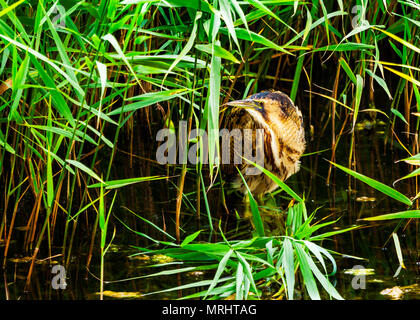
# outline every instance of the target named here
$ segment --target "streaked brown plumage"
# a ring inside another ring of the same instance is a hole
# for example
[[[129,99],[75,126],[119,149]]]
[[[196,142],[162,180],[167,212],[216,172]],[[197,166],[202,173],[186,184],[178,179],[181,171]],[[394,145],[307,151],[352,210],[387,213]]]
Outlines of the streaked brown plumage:
[[[229,102],[228,105],[233,106],[226,118],[222,127],[226,128],[231,131],[233,129],[264,129],[264,168],[270,171],[283,181],[285,180],[300,169],[300,162],[299,160],[305,149],[305,141],[302,114],[287,95],[279,91],[265,91],[249,96],[248,99]],[[237,167],[240,169],[250,189],[253,194],[262,194],[273,191],[279,186],[263,173],[256,175],[244,175],[247,166],[253,166],[245,161]],[[231,160],[230,165],[224,165],[222,169],[228,176],[234,175],[237,171]],[[234,185],[243,192],[246,190],[238,174],[232,181]],[[253,136],[253,148],[255,148],[255,133]]]

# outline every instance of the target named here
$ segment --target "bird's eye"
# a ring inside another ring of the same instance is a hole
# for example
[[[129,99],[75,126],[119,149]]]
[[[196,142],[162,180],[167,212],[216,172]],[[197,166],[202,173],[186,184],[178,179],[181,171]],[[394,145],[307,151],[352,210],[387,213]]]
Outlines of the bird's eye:
[[[264,106],[264,102],[261,100],[254,100],[255,103],[258,104],[259,108],[263,108]]]

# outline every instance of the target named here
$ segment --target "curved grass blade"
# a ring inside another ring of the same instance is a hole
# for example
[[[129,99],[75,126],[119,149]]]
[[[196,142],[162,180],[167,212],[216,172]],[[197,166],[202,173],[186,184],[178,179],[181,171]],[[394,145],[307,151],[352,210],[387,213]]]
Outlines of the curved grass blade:
[[[6,14],[14,9],[26,0],[21,0],[19,1],[18,1],[7,7],[0,11],[0,17]]]
[[[255,42],[263,45],[269,48],[291,55],[293,55],[293,54],[282,47],[269,40],[263,36],[260,35],[252,31],[240,28],[236,28],[236,34],[239,39]],[[226,28],[220,28],[220,31],[225,34],[229,34],[229,30]]]
[[[245,0],[266,14],[272,17],[280,22],[296,34],[298,33],[289,25],[281,19],[275,14],[267,7],[261,1],[257,0]]]
[[[15,150],[5,141],[5,138],[2,132],[0,130],[0,147],[2,147],[6,149],[9,153],[15,154]]]
[[[128,112],[135,111],[142,108],[158,103],[176,98],[189,92],[192,90],[182,89],[173,89],[175,90],[170,90],[154,92],[149,93],[139,96],[130,98],[132,99],[129,100],[133,100],[137,99],[141,101],[132,103],[116,109],[108,113],[107,115],[110,116],[119,114],[123,112]]]
[[[395,247],[397,255],[399,261],[400,267],[405,269],[406,268],[404,264],[402,251],[401,248],[399,239],[397,233],[393,232],[392,234]]]
[[[202,230],[200,230],[186,237],[180,245],[180,247],[182,247],[190,243],[195,240],[196,237],[200,234]]]
[[[410,206],[412,205],[412,201],[407,197],[396,190],[378,181],[356,172],[352,170],[332,162],[327,160],[329,162],[338,168],[342,170],[348,174],[365,183],[379,191],[398,201]]]
[[[252,270],[250,265],[239,252],[236,251],[235,253],[239,261],[242,265],[244,272],[245,277],[246,277],[252,286],[256,294],[258,295],[258,291],[253,277]],[[250,287],[246,288],[248,286],[244,286],[246,290],[243,291],[245,291],[245,295],[244,297],[246,300],[246,298],[248,294],[249,288]]]
[[[204,297],[204,300],[210,294],[217,284],[226,266],[227,262],[230,258],[233,252],[234,252],[233,249],[230,249],[224,256],[220,262],[217,270],[212,282],[209,287]],[[238,269],[240,265],[239,263],[238,267]]]
[[[197,34],[198,23],[197,23],[200,18],[201,18],[202,14],[201,12],[197,11],[194,22],[193,28],[191,32],[190,38],[188,40],[186,45],[185,46],[173,62],[167,71],[167,72],[164,77],[162,83],[164,82],[167,76],[172,70],[183,58],[190,51],[194,44],[195,39]]]
[[[336,299],[339,300],[344,300],[334,287],[327,278],[323,275],[314,262],[312,258],[309,254],[307,254],[304,252],[302,252],[305,257],[308,264],[311,270],[320,283],[328,293],[330,295]]]
[[[54,187],[53,183],[52,164],[52,158],[50,152],[50,146],[48,150],[47,161],[47,200],[48,206],[50,209],[52,205],[54,200]]]
[[[247,190],[249,198],[253,219],[258,235],[258,236],[263,237],[265,236],[263,223],[261,217],[258,207],[258,205],[255,200],[243,176],[239,169],[237,167],[237,169],[242,180]]]
[[[394,184],[399,181],[401,181],[401,180],[410,178],[415,177],[419,175],[420,175],[420,168],[419,168],[415,170],[409,174],[395,181]]]
[[[69,159],[66,159],[66,162],[73,165],[77,168],[86,173],[97,180],[103,183],[104,183],[102,179],[92,170],[88,167],[82,163],[78,161]]]
[[[394,99],[393,98],[385,81],[385,80],[378,76],[374,74],[371,70],[367,69],[366,70],[366,71],[371,77],[375,79],[378,84],[382,87],[387,94],[390,100]],[[391,109],[391,111],[394,110],[396,109]],[[405,122],[405,119],[404,120]]]
[[[236,272],[235,279],[236,299],[239,300],[243,300],[243,291],[242,289],[245,277],[242,264],[240,263],[239,262]]]
[[[385,220],[400,219],[419,218],[420,218],[420,210],[409,210],[405,211],[393,213],[382,215],[371,217],[361,219],[361,220],[370,221],[378,221]]]
[[[339,63],[343,69],[349,77],[351,81],[355,84],[357,83],[357,81],[356,77],[350,67],[346,61],[342,56],[339,60]]]
[[[286,282],[287,296],[289,300],[293,300],[294,288],[295,284],[294,261],[294,256],[293,247],[290,239],[286,238],[284,241],[283,245],[282,266],[284,270]]]
[[[358,50],[356,51],[363,50],[372,49],[376,48],[372,45],[362,43],[347,42],[334,45],[325,46],[313,49],[311,52],[316,52],[323,51],[321,52],[330,51],[335,51],[339,52],[346,51],[351,51]]]
[[[163,176],[149,176],[145,177],[142,177],[132,178],[117,180],[106,181],[102,183],[98,183],[94,184],[88,186],[88,188],[95,188],[99,187],[104,184],[105,188],[106,189],[114,189],[119,188],[137,183],[148,181],[152,181],[157,180],[164,179],[168,178],[166,176],[162,177]]]
[[[310,237],[309,240],[311,241],[322,240],[329,237],[339,234],[344,233],[358,228],[361,226],[354,226],[343,229],[329,232]]]
[[[199,50],[205,52],[209,54],[213,54],[221,58],[231,61],[235,63],[240,63],[240,61],[230,52],[222,47],[218,45],[204,44],[198,44],[194,47]],[[214,51],[212,51],[213,46],[214,47]]]
[[[83,90],[77,82],[73,81],[73,80],[67,73],[60,69],[55,62],[57,62],[50,59],[31,48],[4,35],[0,34],[0,37],[16,46],[17,47],[29,53],[48,64],[53,68],[66,79],[81,96],[84,96],[84,92]]]
[[[409,81],[418,86],[420,86],[420,81],[416,79],[413,77],[401,72],[391,68],[384,66],[384,68],[396,74],[402,78]]]
[[[356,76],[356,86],[355,103],[353,115],[353,126],[352,131],[354,131],[354,130],[356,123],[360,105],[363,88],[363,79],[358,73]]]
[[[259,169],[263,172],[269,177],[276,183],[277,183],[279,187],[287,193],[293,198],[297,201],[302,202],[303,202],[303,199],[299,196],[288,186],[276,176],[266,169],[251,161],[245,158],[244,157],[245,160],[253,165]]]
[[[308,260],[309,260],[308,256],[305,252],[301,244],[294,242],[293,245],[296,250],[297,258],[303,278],[305,286],[309,295],[312,300],[321,300],[317,286],[310,266]]]
[[[231,5],[230,0],[219,0],[220,9],[220,13],[222,18],[224,21],[229,31],[229,35],[233,40],[237,47],[239,51],[241,50],[237,37],[231,13]]]
[[[66,101],[60,92],[57,88],[54,81],[47,72],[37,60],[34,56],[31,56],[31,61],[37,70],[42,80],[49,89],[49,93],[54,101],[54,106],[61,115],[74,127],[75,123],[73,116],[69,107]]]
[[[394,34],[376,27],[372,26],[372,29],[380,31],[385,34],[397,41],[404,45],[405,46],[418,53],[420,53],[420,48],[410,43]]]
[[[121,207],[127,210],[131,213],[137,217],[150,225],[160,232],[162,233],[169,238],[174,241],[176,240],[175,238],[168,233],[152,222],[145,218],[139,215],[133,211],[128,208],[124,206]],[[156,242],[158,241],[154,240],[152,240]]]
[[[141,84],[138,78],[136,73],[134,71],[126,56],[123,52],[116,38],[111,34],[108,34],[104,36],[103,35],[102,39],[108,41],[114,48],[118,54],[119,55],[119,59],[120,57],[126,65],[138,84],[139,84],[141,88]]]
[[[213,54],[212,53],[210,71],[210,80],[207,100],[204,112],[205,116],[202,120],[206,118],[207,122],[208,138],[208,151],[210,175],[211,179],[213,178],[213,172],[217,155],[220,154],[219,137],[219,110],[220,102],[221,80],[221,73],[222,67],[221,62],[221,58]],[[214,24],[218,25],[220,23],[219,19],[213,19],[215,20]],[[220,45],[220,41],[216,40],[213,45]]]
[[[98,119],[99,119],[102,112],[103,97],[105,92],[106,85],[107,79],[107,72],[106,65],[98,61],[96,61],[96,63],[100,79],[101,87],[101,93],[100,97],[98,115]],[[97,123],[97,129],[99,125],[99,120]]]
[[[327,273],[327,270],[322,254],[326,256],[330,261],[333,267],[333,271],[329,275],[334,275],[335,274],[337,270],[337,266],[335,261],[331,254],[325,249],[312,242],[305,240],[304,239],[304,243],[307,248],[311,251],[320,262],[322,265],[324,269],[325,273]]]
[[[420,166],[420,153],[417,154],[408,158],[402,159],[396,162],[403,161],[409,164],[417,166]]]

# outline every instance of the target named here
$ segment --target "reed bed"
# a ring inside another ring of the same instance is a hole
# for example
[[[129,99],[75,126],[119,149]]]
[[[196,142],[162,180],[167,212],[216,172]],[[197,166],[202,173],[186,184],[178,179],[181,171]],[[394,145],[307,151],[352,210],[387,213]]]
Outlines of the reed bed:
[[[173,181],[177,191],[173,245],[188,246],[181,228],[185,205],[185,182],[190,178],[196,181],[195,209],[209,217],[209,228],[219,232],[208,203],[207,192],[220,181],[219,167],[211,160],[218,149],[218,135],[209,134],[209,164],[167,166],[165,174],[128,177],[115,176],[112,169],[119,152],[128,150],[130,161],[134,158],[133,147],[137,138],[154,144],[156,130],[162,128],[176,130],[180,120],[188,122],[188,131],[199,128],[212,132],[218,129],[227,102],[269,88],[286,92],[303,111],[309,142],[314,135],[328,136],[330,146],[322,155],[330,161],[326,184],[331,183],[337,166],[349,174],[349,188],[355,188],[355,177],[408,206],[406,211],[391,218],[419,218],[419,181],[420,81],[420,4],[418,0],[351,1],[223,0],[150,0],[56,1],[0,1],[0,240],[4,249],[2,265],[6,267],[11,242],[15,236],[16,220],[25,221],[26,227],[19,249],[33,257],[26,280],[29,286],[35,262],[41,252],[44,257],[60,254],[63,264],[68,265],[83,216],[89,216],[89,234],[91,245],[88,267],[97,239],[102,261],[113,236],[107,228],[118,190],[126,186],[165,178]],[[386,134],[383,143],[392,146],[406,163],[409,174],[401,177],[410,186],[411,194],[397,192],[399,182],[392,188],[370,178],[357,176],[359,169],[355,148],[357,131],[365,119],[384,121]],[[297,256],[311,298],[319,298],[311,271],[310,248],[287,242],[276,242]],[[239,268],[247,280],[245,287],[236,288],[229,282],[227,293],[236,292],[238,298],[246,298],[249,292],[258,293],[254,276],[238,250],[231,272],[240,278]],[[220,263],[213,282],[203,296],[211,293],[220,298],[224,296],[213,290],[236,245],[225,244],[216,255]],[[336,151],[344,137],[350,137],[350,148],[344,157],[338,159]],[[318,269],[316,275],[326,290],[335,297],[340,296]],[[284,259],[287,281],[294,281],[288,262]],[[266,248],[268,241],[262,241],[260,250]],[[258,254],[238,245],[250,255]],[[138,136],[138,127],[144,128],[142,136]],[[282,290],[293,296],[287,285]],[[278,272],[275,266],[266,273]],[[254,210],[254,222],[260,214]]]

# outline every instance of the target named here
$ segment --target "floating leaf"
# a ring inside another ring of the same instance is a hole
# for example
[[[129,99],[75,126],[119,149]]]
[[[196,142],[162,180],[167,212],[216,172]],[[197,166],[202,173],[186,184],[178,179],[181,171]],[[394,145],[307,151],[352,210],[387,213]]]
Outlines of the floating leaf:
[[[353,268],[351,269],[346,269],[344,270],[344,274],[348,274],[356,276],[364,276],[373,275],[375,274],[375,270],[370,268]]]
[[[139,292],[118,292],[106,290],[102,292],[103,295],[104,296],[116,299],[136,299],[142,297],[142,294]],[[101,292],[97,292],[96,295],[100,295],[101,293]]]

